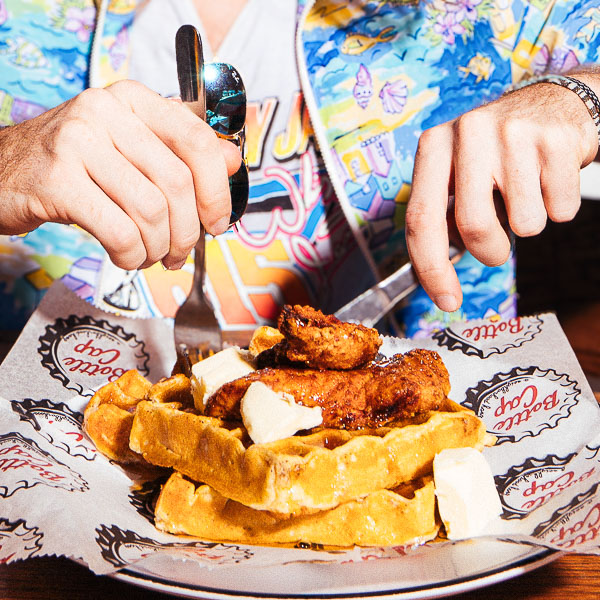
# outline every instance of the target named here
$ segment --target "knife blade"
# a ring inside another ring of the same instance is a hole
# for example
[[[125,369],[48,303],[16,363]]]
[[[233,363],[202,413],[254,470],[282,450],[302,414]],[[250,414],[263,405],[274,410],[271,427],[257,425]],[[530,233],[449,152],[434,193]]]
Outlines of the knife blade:
[[[418,281],[411,263],[407,263],[380,282],[356,297],[338,310],[333,314],[340,320],[349,322],[360,323],[368,327],[373,327],[403,299],[417,287]],[[450,247],[449,257],[454,263],[462,256],[463,252],[454,247]]]

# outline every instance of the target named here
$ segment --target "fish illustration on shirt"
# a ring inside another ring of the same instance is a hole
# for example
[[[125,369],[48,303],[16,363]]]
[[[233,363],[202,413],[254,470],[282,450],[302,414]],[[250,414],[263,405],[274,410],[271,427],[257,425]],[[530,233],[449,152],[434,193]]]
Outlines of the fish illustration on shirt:
[[[356,75],[356,82],[353,88],[353,95],[357,103],[361,108],[365,109],[369,103],[370,100],[373,93],[373,88],[371,76],[369,71],[365,65],[361,64]]]
[[[111,13],[118,14],[126,14],[130,13],[135,10],[136,6],[136,0],[111,0],[109,9]]]
[[[358,33],[349,34],[344,41],[341,48],[342,53],[350,55],[358,55],[368,50],[377,44],[383,42],[391,41],[395,37],[396,32],[392,26],[388,26],[382,30],[375,36],[370,36]]]
[[[488,80],[494,68],[490,57],[478,53],[470,59],[466,67],[458,67],[463,73],[466,78],[470,73],[476,77],[476,83],[479,83],[483,79]]]
[[[14,38],[7,38],[0,50],[0,54],[5,54],[9,56],[11,61],[16,65],[27,68],[40,68],[48,66],[48,61],[41,50],[37,45],[21,36]]]

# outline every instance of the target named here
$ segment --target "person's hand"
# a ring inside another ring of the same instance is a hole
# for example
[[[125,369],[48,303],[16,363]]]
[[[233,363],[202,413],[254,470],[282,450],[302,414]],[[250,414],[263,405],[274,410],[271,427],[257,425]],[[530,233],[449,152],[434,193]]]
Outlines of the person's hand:
[[[518,236],[532,236],[541,232],[548,218],[557,222],[572,220],[580,205],[579,178],[581,168],[593,160],[598,149],[598,136],[594,123],[580,98],[571,91],[549,82],[522,88],[449,122],[426,130],[420,138],[416,155],[411,193],[406,216],[406,240],[411,261],[422,286],[439,308],[450,312],[458,309],[462,301],[462,293],[456,273],[448,258],[450,220],[458,234],[460,243],[480,261],[489,266],[497,266],[506,262],[510,252],[510,240],[506,225]],[[590,79],[574,75],[593,87],[599,87]],[[497,197],[503,198],[503,207],[496,204]],[[454,206],[449,208],[449,198],[454,195]]]
[[[98,239],[117,266],[126,269],[144,268],[160,260],[169,268],[180,268],[199,237],[201,221],[209,233],[218,234],[228,229],[231,207],[228,179],[240,165],[241,156],[233,144],[219,139],[211,128],[179,102],[163,98],[139,83],[124,80],[103,89],[91,89],[33,119],[0,131],[0,233],[15,234],[28,232],[45,222],[77,224]]]

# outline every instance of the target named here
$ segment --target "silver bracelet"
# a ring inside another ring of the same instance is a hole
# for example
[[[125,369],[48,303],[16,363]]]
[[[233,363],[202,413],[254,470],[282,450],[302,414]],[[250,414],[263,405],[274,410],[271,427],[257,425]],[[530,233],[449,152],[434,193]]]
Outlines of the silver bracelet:
[[[587,85],[581,81],[571,76],[551,74],[542,75],[526,80],[511,87],[511,91],[539,83],[552,83],[570,90],[577,94],[585,105],[598,131],[599,145],[600,143],[600,100],[594,91]]]

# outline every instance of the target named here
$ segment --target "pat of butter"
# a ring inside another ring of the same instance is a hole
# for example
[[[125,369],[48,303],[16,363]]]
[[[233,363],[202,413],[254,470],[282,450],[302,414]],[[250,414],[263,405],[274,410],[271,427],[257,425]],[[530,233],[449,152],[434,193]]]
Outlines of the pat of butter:
[[[490,467],[482,453],[473,448],[456,448],[443,450],[435,456],[433,464],[434,482],[439,512],[446,529],[448,538],[453,540],[473,537],[485,533],[487,528],[498,518],[502,511],[501,504]]]
[[[252,383],[241,400],[240,408],[243,422],[250,436],[254,443],[264,443],[281,439],[294,435],[298,431],[314,427],[322,423],[322,411],[320,407],[307,407],[296,403],[290,395],[276,393],[263,383],[258,381]]]
[[[246,354],[237,347],[230,347],[208,357],[192,366],[192,375],[191,380],[195,406],[197,410],[204,412],[206,400],[218,389],[224,384],[246,375],[255,370],[250,361],[245,359]]]

